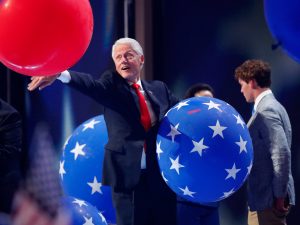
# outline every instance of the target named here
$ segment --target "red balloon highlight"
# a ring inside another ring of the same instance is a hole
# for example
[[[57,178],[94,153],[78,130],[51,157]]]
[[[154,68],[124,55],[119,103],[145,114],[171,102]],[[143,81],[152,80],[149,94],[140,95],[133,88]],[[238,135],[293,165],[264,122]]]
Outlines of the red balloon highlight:
[[[93,33],[93,18],[91,6],[88,0],[1,0],[0,5],[0,61],[9,68],[19,73],[30,76],[53,75],[69,68],[75,64],[82,56],[88,47]]]

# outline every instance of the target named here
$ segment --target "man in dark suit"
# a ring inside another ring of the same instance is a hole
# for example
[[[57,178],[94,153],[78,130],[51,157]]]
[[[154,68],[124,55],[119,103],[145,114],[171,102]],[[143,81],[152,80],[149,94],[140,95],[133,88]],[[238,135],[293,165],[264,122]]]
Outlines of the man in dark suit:
[[[21,162],[20,164],[22,136],[21,118],[20,114],[10,105],[1,99],[0,100],[0,212],[5,213],[10,213],[14,194],[17,189],[19,182],[21,178]]]
[[[71,71],[64,71],[60,75],[49,77],[33,77],[28,89],[33,90],[38,87],[41,89],[51,84],[56,78],[87,95],[91,97],[104,106],[104,116],[108,131],[108,142],[105,148],[102,183],[112,187],[112,197],[117,216],[117,225],[176,225],[176,195],[167,186],[161,176],[156,157],[156,139],[159,123],[169,108],[176,104],[177,100],[169,91],[165,84],[159,81],[146,82],[140,79],[141,72],[144,62],[143,50],[136,40],[129,38],[121,38],[114,43],[112,50],[112,56],[117,71],[109,71],[103,74],[100,79],[95,80],[89,75]]]
[[[295,205],[295,197],[294,184],[291,169],[291,145],[292,131],[289,117],[284,107],[275,98],[270,88],[271,84],[271,70],[269,64],[261,60],[247,60],[235,70],[235,77],[241,86],[241,90],[247,102],[251,103],[254,102],[254,112],[247,125],[252,139],[254,154],[253,165],[248,180],[248,202],[249,208],[248,225],[273,225],[275,224],[286,225],[286,218],[291,205]]]

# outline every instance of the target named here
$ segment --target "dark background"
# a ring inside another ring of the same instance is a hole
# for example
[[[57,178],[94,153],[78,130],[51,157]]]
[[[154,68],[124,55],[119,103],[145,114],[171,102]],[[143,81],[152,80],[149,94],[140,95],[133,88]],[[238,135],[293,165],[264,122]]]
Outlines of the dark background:
[[[146,39],[152,41],[152,57],[146,57],[146,65],[152,65],[152,75],[146,74],[146,78],[150,77],[165,81],[176,96],[181,97],[189,86],[197,82],[207,82],[215,89],[216,96],[232,105],[243,117],[246,122],[250,116],[250,107],[245,101],[238,84],[234,79],[234,69],[245,60],[251,58],[256,58],[268,61],[272,68],[272,89],[276,97],[286,108],[291,120],[293,131],[292,158],[292,168],[295,181],[295,189],[299,191],[300,174],[300,142],[300,123],[298,113],[300,106],[298,95],[300,87],[300,64],[292,59],[280,48],[272,50],[271,45],[277,42],[272,36],[265,21],[263,1],[254,0],[184,0],[151,0],[151,7],[145,9],[149,16],[146,31],[151,28],[151,32]],[[24,124],[24,153],[29,148],[35,128],[40,123],[45,123],[49,126],[57,151],[60,151],[66,139],[78,125],[90,118],[101,113],[101,107],[82,95],[57,82],[53,86],[42,91],[29,92],[25,89],[29,81],[29,77],[14,73],[0,64],[0,97],[8,101],[22,113]],[[113,66],[111,58],[111,46],[116,39],[124,36],[124,0],[90,0],[93,9],[95,26],[92,41],[86,53],[73,69],[90,73],[97,77],[107,68]],[[245,187],[242,187],[239,191],[221,203],[220,211],[221,225],[246,225],[246,206]],[[128,1],[129,30],[128,35],[141,41],[137,35],[136,24],[141,18],[137,17],[135,5],[137,1]],[[296,213],[300,208],[297,204],[292,210],[288,219],[288,224],[296,225],[297,217]],[[300,192],[296,191],[297,203],[299,200]]]

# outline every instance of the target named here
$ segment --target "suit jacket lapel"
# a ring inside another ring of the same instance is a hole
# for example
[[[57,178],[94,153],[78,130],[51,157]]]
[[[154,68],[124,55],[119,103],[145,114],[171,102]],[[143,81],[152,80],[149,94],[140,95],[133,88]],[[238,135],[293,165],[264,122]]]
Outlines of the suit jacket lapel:
[[[144,90],[145,91],[150,102],[153,110],[154,110],[154,114],[155,113],[157,118],[159,119],[158,117],[160,114],[160,104],[158,100],[154,94],[155,92],[156,94],[155,90],[154,90],[152,85],[151,85],[147,82],[142,80],[141,82]]]
[[[251,117],[247,123],[247,127],[249,128],[255,119],[257,115],[257,110]]]
[[[247,124],[248,129],[251,124],[252,124],[256,117],[258,112],[262,109],[260,108],[263,107],[266,102],[267,102],[269,98],[275,98],[273,94],[269,94],[265,96],[264,96],[260,101],[257,106],[257,108],[255,112],[251,117]]]

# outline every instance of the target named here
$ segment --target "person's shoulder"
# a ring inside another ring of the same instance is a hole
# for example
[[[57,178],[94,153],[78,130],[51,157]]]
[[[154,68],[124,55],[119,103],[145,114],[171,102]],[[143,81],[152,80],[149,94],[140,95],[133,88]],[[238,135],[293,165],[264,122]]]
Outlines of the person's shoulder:
[[[284,106],[278,101],[274,95],[275,94],[268,94],[270,95],[266,95],[261,101],[262,108],[267,109],[272,109],[276,110],[281,109],[283,108],[284,110]]]
[[[167,85],[163,82],[159,80],[154,80],[148,81],[142,80],[143,84],[146,89],[150,89],[158,91],[159,89],[159,91],[163,91],[168,90],[168,89]]]
[[[258,111],[263,115],[267,116],[268,115],[274,117],[280,118],[284,115],[286,115],[288,118],[288,114],[284,106],[276,99],[274,95],[269,95],[262,99],[261,102],[258,107]]]
[[[145,81],[145,80],[143,81],[149,84],[149,85],[158,86],[166,86],[166,85],[163,81],[157,80]]]

